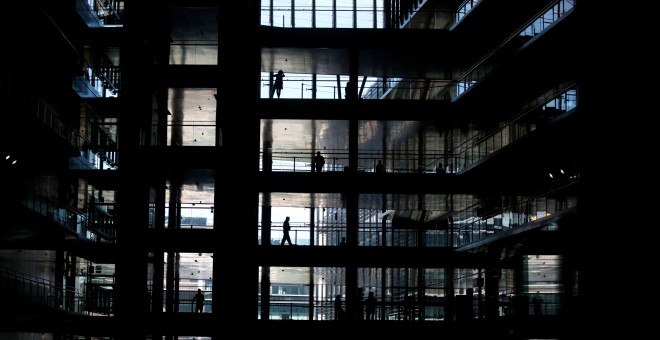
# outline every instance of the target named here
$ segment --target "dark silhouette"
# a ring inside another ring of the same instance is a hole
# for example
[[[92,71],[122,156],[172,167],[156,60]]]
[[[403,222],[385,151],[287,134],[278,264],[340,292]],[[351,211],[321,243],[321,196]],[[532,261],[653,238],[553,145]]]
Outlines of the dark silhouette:
[[[278,98],[280,98],[281,92],[283,88],[283,79],[285,75],[282,70],[279,70],[277,74],[275,76],[274,87],[273,85],[274,90],[277,95]]]
[[[534,315],[542,315],[542,308],[543,300],[539,292],[537,292],[533,298],[533,301]]]
[[[369,292],[368,296],[365,302],[366,308],[366,320],[375,320],[376,305],[377,301],[373,292]]]
[[[336,295],[334,302],[335,320],[339,320],[343,319],[344,315],[344,311],[342,307],[342,302],[341,295],[337,294],[339,295]]]
[[[197,293],[195,295],[192,300],[195,305],[195,313],[202,313],[203,311],[204,304],[205,298],[201,291],[201,289],[198,289]]]
[[[404,296],[403,309],[403,314],[404,320],[411,321],[415,319],[414,312],[414,297],[409,295]]]
[[[339,242],[339,246],[344,246],[348,245],[346,243],[346,237],[342,237],[342,239],[340,243]]]
[[[381,160],[379,160],[375,168],[375,172],[378,173],[384,173],[385,171],[385,166],[383,165]]]
[[[324,164],[325,164],[325,159],[320,153],[320,151],[317,151],[316,155],[313,159],[314,167],[315,172],[322,172]]]
[[[356,82],[350,81],[349,80],[346,84],[345,91],[345,99],[356,99],[358,98],[357,91],[357,87]]]
[[[436,168],[436,173],[441,174],[447,173],[446,172],[446,171],[443,165],[443,163],[438,163],[437,167]]]
[[[286,241],[289,245],[293,245],[290,236],[290,231],[291,227],[289,222],[290,218],[291,217],[287,216],[284,221],[283,224],[283,237],[281,241],[280,245],[284,245]]]

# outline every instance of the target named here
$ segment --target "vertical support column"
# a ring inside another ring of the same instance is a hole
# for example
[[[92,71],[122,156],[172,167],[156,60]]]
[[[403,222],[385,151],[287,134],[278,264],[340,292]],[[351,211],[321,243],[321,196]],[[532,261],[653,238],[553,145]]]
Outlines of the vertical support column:
[[[485,318],[488,320],[494,320],[498,318],[499,314],[498,310],[499,308],[499,290],[500,268],[487,268],[485,271]]]
[[[271,237],[272,215],[271,192],[263,192],[261,205],[262,213],[262,217],[261,224],[262,228],[261,233],[261,244],[264,249],[270,249],[271,243]],[[260,294],[261,295],[260,302],[261,306],[260,315],[261,320],[270,320],[270,266],[266,265],[261,265],[261,271]]]
[[[518,255],[515,259],[516,267],[514,270],[514,293],[512,299],[513,314],[515,319],[521,319],[526,318],[529,314],[528,278],[527,277],[527,262],[526,255]]]
[[[223,2],[218,14],[219,33],[218,48],[218,67],[224,78],[218,80],[217,127],[221,140],[222,150],[217,151],[215,169],[215,207],[213,236],[215,243],[213,273],[213,320],[227,326],[217,330],[216,336],[220,337],[243,331],[256,321],[256,301],[247,299],[257,291],[265,291],[264,286],[259,287],[259,263],[250,255],[237,262],[235,249],[241,249],[244,254],[256,253],[258,249],[258,218],[259,192],[252,183],[257,183],[259,174],[260,122],[258,114],[246,115],[237,114],[236,108],[241,108],[241,112],[258,112],[257,102],[260,96],[260,78],[261,62],[257,34],[260,24],[260,0]],[[227,246],[223,240],[227,234],[232,234],[232,247]],[[238,178],[247,185],[235,185]]]
[[[359,212],[359,193],[355,191],[350,191],[346,193],[347,217],[347,243],[351,257],[357,252],[358,242]],[[361,308],[361,298],[359,288],[357,285],[357,267],[349,263],[346,268],[346,284],[347,290],[346,307],[349,318],[356,321],[362,313]],[[349,172],[353,174],[358,172],[358,120],[354,118],[349,119]],[[352,47],[349,52],[349,83],[357,84],[358,62],[358,50]],[[346,86],[346,99],[353,100],[356,96],[357,86]]]
[[[173,285],[175,280],[175,272],[174,274],[175,266],[175,259],[174,252],[170,251],[166,253],[167,255],[167,267],[165,275],[166,275],[165,282],[166,280],[165,303],[165,312],[170,313],[174,311],[174,302],[175,298],[174,295],[175,294]]]
[[[383,18],[384,28],[386,29],[390,29],[393,27],[392,22],[392,1],[394,0],[384,0],[383,5],[384,12],[383,13]]]
[[[353,173],[357,172],[358,168],[358,120],[352,117],[349,121],[349,171]],[[358,49],[352,48],[349,53],[349,68],[350,72],[349,77],[349,82],[353,82],[357,85],[358,61]],[[357,87],[347,86],[346,90],[348,95],[349,87],[352,91],[351,94],[354,99],[357,95]]]
[[[445,270],[445,311],[445,321],[455,321],[455,305],[456,303],[454,291],[454,276],[455,276],[453,267],[446,267]]]
[[[262,136],[263,142],[261,154],[262,154],[262,170],[264,173],[268,173],[272,172],[273,161],[272,154],[273,133],[272,128],[272,119],[265,119],[263,125],[265,129],[261,132]]]
[[[416,292],[419,311],[416,320],[423,321],[425,320],[425,304],[426,306],[425,297],[425,267],[417,267],[417,276],[416,281],[418,282]]]
[[[161,248],[153,251],[153,257],[151,258],[153,269],[151,280],[151,313],[162,314],[164,283],[165,273],[164,268],[164,252]],[[165,175],[161,175],[158,179],[154,189],[155,193],[155,197],[154,206],[156,207],[154,221],[154,231],[161,231],[165,229],[165,223],[166,189],[167,191]],[[160,334],[153,333],[154,338],[155,337]]]
[[[312,99],[316,99],[317,97],[317,75],[318,74],[314,73],[312,75]],[[315,15],[314,13],[313,15]]]
[[[386,293],[387,281],[387,277],[388,269],[384,267],[380,269],[380,276],[381,280],[380,285],[379,296],[377,296],[381,304],[380,310],[378,313],[379,317],[378,320],[386,320],[386,311],[387,313],[386,306]]]
[[[316,212],[318,209],[315,204],[316,199],[315,195],[316,196],[314,192],[313,191],[310,195],[311,199],[309,221],[309,225],[310,229],[309,234],[310,246],[313,247],[315,246],[315,239],[314,235],[316,227],[317,216],[323,215],[319,212]]]
[[[268,249],[271,245],[271,235],[272,219],[271,192],[262,192],[262,205],[261,236],[261,244],[264,248]]]
[[[347,247],[348,245],[349,258],[356,256],[358,245],[358,229],[359,225],[358,206],[358,193],[351,191],[346,194],[347,218],[346,217],[347,227]],[[358,315],[361,300],[357,283],[358,276],[357,273],[357,267],[351,263],[348,263],[346,267],[346,309],[349,320],[356,320]]]
[[[61,308],[60,306],[64,307],[65,303],[64,301],[65,297],[65,269],[65,252],[61,249],[56,249],[55,252],[55,263],[54,274],[57,292],[56,297],[56,308]]]
[[[260,287],[261,297],[261,307],[260,314],[261,320],[270,320],[270,282],[271,284],[270,275],[270,266],[265,265],[261,267],[261,283]]]
[[[165,275],[165,311],[170,313],[176,311],[177,304],[176,301],[177,292],[176,287],[176,283],[178,274],[177,269],[177,260],[176,253],[170,249],[164,250],[167,255],[167,267]],[[180,229],[180,224],[181,220],[180,216],[181,178],[176,175],[171,176],[169,202],[169,212],[168,229]]]
[[[308,320],[314,320],[314,316],[315,312],[314,307],[314,297],[315,293],[314,276],[315,274],[314,267],[310,267],[309,270],[309,279],[308,284],[309,288],[308,297],[308,303],[309,307],[308,312]]]
[[[312,15],[312,28],[316,28],[316,0],[312,0],[312,7],[311,11]]]
[[[382,120],[380,125],[381,129],[381,139],[380,143],[381,145],[381,149],[383,150],[381,158],[383,162],[383,166],[385,167],[385,171],[387,172],[387,166],[390,164],[387,159],[387,154],[389,150],[388,147],[387,140],[389,128],[389,124],[387,120]],[[383,209],[387,209],[385,206]]]
[[[477,318],[479,319],[483,319],[484,317],[484,305],[483,301],[484,293],[484,282],[485,280],[483,276],[484,269],[482,268],[478,268],[477,277],[477,307],[478,313]]]
[[[76,298],[75,294],[76,288],[77,257],[68,252],[67,251],[66,258],[65,268],[64,275],[64,284],[66,290],[65,295],[65,309],[69,311],[78,312],[80,311],[76,309]]]
[[[337,0],[333,0],[332,3],[332,28],[337,28]]]
[[[384,247],[387,246],[387,223],[388,215],[384,215],[381,219],[381,241],[380,246]],[[381,203],[381,214],[384,214],[387,210],[387,194],[382,194],[381,197],[382,202]]]
[[[139,322],[146,316],[146,308],[135,308],[137,301],[144,301],[147,276],[147,241],[146,232],[149,225],[149,200],[151,176],[150,168],[152,164],[145,159],[142,147],[149,144],[153,110],[152,103],[153,77],[158,74],[154,65],[160,61],[158,57],[160,44],[166,39],[159,31],[155,31],[154,27],[169,27],[143,18],[159,18],[154,20],[169,20],[169,7],[167,3],[155,1],[126,2],[124,27],[126,34],[121,48],[122,74],[122,102],[118,115],[118,143],[117,160],[121,168],[116,195],[116,223],[118,252],[122,254],[116,263],[116,280],[114,288],[114,311],[119,324]],[[117,339],[132,339],[135,335],[131,330],[124,328],[117,330]]]
[[[164,289],[163,281],[164,275],[164,268],[163,270],[164,262],[164,251],[155,251],[153,258],[153,274],[151,292],[151,311],[158,314],[162,313],[163,299],[163,295],[162,293]]]
[[[416,154],[417,159],[417,163],[416,165],[418,173],[423,173],[426,171],[425,156],[425,136],[423,127],[420,125],[417,130],[417,156]]]

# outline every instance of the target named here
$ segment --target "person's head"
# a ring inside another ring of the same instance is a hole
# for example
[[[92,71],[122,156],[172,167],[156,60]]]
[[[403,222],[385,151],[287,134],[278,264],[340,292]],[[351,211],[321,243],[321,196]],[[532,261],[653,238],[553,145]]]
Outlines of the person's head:
[[[283,74],[283,72],[284,71],[280,70],[279,69],[278,74]]]
[[[285,220],[287,221],[291,218],[289,216],[286,216]]]
[[[320,155],[320,151],[317,151],[317,155],[321,156]]]
[[[198,292],[201,293],[201,289],[198,289]]]

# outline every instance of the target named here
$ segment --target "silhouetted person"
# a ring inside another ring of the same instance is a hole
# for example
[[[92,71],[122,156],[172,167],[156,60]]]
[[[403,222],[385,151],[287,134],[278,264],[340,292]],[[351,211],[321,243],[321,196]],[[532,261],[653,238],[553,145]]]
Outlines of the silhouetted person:
[[[290,218],[291,217],[287,216],[284,221],[283,224],[283,237],[281,241],[281,245],[284,245],[286,241],[289,245],[293,245],[290,236],[290,231],[291,227],[289,222]]]
[[[277,74],[275,76],[274,86],[274,90],[277,96],[277,98],[280,98],[281,92],[283,88],[283,79],[285,75],[282,70],[279,70]]]
[[[349,81],[346,83],[345,92],[345,99],[357,99],[358,95],[357,94],[357,87],[355,82]]]
[[[343,319],[344,313],[344,311],[342,307],[342,302],[341,295],[337,294],[339,295],[336,295],[334,302],[335,320],[339,320]]]
[[[404,320],[414,320],[414,297],[407,295],[404,297],[403,308]]]
[[[381,160],[379,160],[375,168],[375,172],[378,173],[384,173],[385,171],[385,166],[383,165]]]
[[[446,171],[442,163],[439,163],[436,168],[436,173],[441,174],[447,173],[446,172]]]
[[[195,313],[202,313],[203,311],[204,304],[205,298],[201,291],[201,289],[198,289],[197,293],[195,295],[192,300],[195,305]]]
[[[366,320],[375,320],[376,305],[377,301],[373,292],[369,292],[368,296],[365,302],[366,310]]]
[[[537,292],[533,298],[533,301],[534,315],[542,315],[542,308],[543,300],[539,292]]]
[[[313,159],[314,167],[315,172],[322,172],[324,164],[325,164],[325,159],[320,153],[320,151],[317,151],[316,155]]]
[[[347,245],[346,241],[346,237],[342,237],[342,239],[340,243],[339,242],[339,246],[345,246]]]

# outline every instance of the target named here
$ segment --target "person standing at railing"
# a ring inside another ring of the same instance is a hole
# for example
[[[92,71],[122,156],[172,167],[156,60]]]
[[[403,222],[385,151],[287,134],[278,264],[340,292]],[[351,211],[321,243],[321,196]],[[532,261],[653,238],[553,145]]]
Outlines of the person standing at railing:
[[[282,70],[279,70],[277,74],[275,75],[275,79],[274,83],[273,90],[276,94],[278,99],[280,98],[281,92],[283,88],[283,79],[285,75]]]
[[[352,81],[348,81],[346,84],[345,91],[345,99],[358,99],[357,86],[356,82]]]
[[[543,300],[539,291],[537,291],[532,300],[533,300],[533,303],[534,315],[542,315],[542,308]]]
[[[375,297],[374,292],[369,292],[368,296],[365,302],[366,310],[366,320],[375,320],[376,306],[377,301]]]
[[[344,317],[344,311],[343,309],[341,295],[337,294],[335,298],[334,303],[334,313],[335,311],[334,319],[337,320],[342,320]]]
[[[316,155],[313,159],[313,169],[314,171],[319,173],[323,171],[323,167],[325,163],[325,159],[320,153],[320,151],[317,151]]]
[[[286,241],[289,245],[293,245],[291,240],[290,233],[290,228],[291,230],[290,223],[290,218],[291,217],[287,216],[284,221],[283,224],[283,237],[281,241],[280,245],[284,245]]]
[[[378,173],[385,173],[385,167],[382,162],[381,160],[378,160],[377,164],[375,168],[375,172]]]
[[[205,298],[201,291],[201,289],[198,289],[197,293],[195,295],[192,300],[195,305],[195,313],[203,313],[203,310]]]
[[[405,295],[407,296],[404,296],[403,306],[403,319],[406,321],[410,321],[415,320],[415,304],[414,297],[409,295]]]

